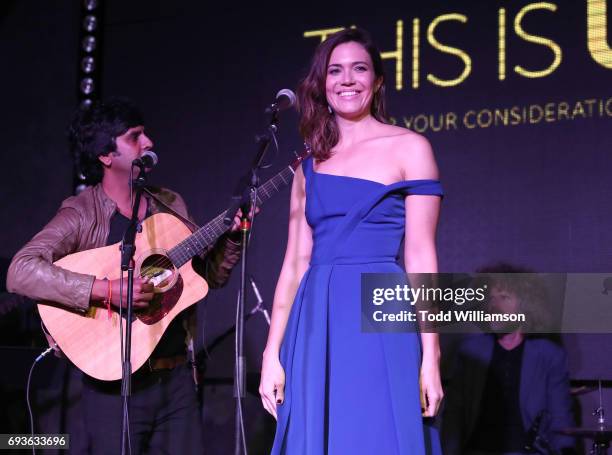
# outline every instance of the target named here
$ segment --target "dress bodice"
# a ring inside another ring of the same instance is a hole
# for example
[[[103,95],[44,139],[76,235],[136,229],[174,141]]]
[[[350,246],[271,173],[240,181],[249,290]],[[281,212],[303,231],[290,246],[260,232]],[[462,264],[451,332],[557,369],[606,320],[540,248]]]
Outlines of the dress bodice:
[[[310,264],[374,262],[396,261],[405,229],[405,196],[416,194],[442,196],[442,188],[438,180],[407,180],[388,185],[370,180],[315,172],[313,168],[313,161],[311,157],[302,164],[306,181],[306,218],[313,232],[313,249]]]

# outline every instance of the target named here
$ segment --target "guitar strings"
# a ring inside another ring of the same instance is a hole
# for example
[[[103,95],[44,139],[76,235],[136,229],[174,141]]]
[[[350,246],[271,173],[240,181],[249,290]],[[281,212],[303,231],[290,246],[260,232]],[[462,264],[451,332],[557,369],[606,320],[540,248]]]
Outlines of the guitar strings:
[[[200,237],[205,234],[204,241],[210,244],[227,229],[226,225],[222,221],[226,212],[222,212],[209,223],[192,234],[170,250],[170,255],[173,251],[181,251],[177,248],[185,248],[189,249],[190,245],[198,249],[202,248]],[[293,174],[293,171],[288,168],[285,169],[258,188],[258,191],[264,194],[268,200],[275,192],[277,192],[283,187],[290,183],[290,180],[285,177],[285,174]],[[192,257],[188,253],[178,254],[177,259],[184,263]],[[258,194],[257,200],[258,206],[264,202]],[[275,191],[269,191],[270,186]]]
[[[168,251],[168,255],[160,255],[161,257],[141,270],[141,277],[143,272],[146,273],[154,268],[163,268],[169,262],[171,266],[175,266],[174,262],[170,257],[173,251],[177,251],[176,259],[185,264],[193,255],[180,250],[192,248],[203,250],[226,231],[227,227],[223,221],[226,211],[216,217],[207,224],[193,233]],[[284,173],[291,172],[287,169],[285,169],[258,188],[258,192],[263,193],[267,199],[290,182],[284,178]],[[203,236],[203,241],[209,245],[202,247],[202,243],[199,238]],[[263,203],[259,195],[257,195],[257,201],[258,205]],[[274,188],[274,192],[268,192],[270,186]],[[280,180],[283,182],[278,182],[278,187],[275,183],[275,180]]]
[[[172,255],[172,251],[176,250],[180,247],[185,248],[186,244],[188,243],[189,239],[202,231],[208,235],[211,239],[204,239],[211,243],[214,238],[214,235],[218,236],[221,234],[216,234],[213,230],[212,233],[208,226],[213,223],[221,220],[224,214],[220,214],[207,225],[195,232],[191,235],[179,243],[174,247],[168,251],[169,255],[160,255],[161,257],[157,259],[152,263],[147,265],[147,270],[157,267],[162,267],[168,262],[174,266],[172,259],[168,256]],[[182,260],[188,260],[189,256],[186,254],[179,254],[176,259]],[[193,246],[197,248],[202,248],[202,244],[193,243]]]

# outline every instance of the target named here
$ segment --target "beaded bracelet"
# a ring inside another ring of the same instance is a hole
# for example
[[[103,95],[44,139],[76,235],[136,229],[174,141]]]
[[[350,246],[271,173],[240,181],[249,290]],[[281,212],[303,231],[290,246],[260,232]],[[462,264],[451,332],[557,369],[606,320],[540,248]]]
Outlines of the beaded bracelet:
[[[107,298],[102,302],[106,305],[107,309],[108,319],[111,319],[112,315],[111,307],[112,295],[112,281],[107,278],[104,279],[108,282],[108,287]]]

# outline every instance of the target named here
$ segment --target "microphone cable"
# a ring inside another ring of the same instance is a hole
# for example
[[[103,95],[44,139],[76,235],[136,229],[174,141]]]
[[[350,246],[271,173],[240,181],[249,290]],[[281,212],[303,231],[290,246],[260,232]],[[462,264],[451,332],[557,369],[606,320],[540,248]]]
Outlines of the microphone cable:
[[[30,368],[27,380],[26,391],[26,403],[29,415],[30,423],[30,433],[33,440],[34,438],[34,422],[32,409],[30,399],[30,388],[33,371],[37,363],[38,363],[56,348],[59,346],[54,341],[53,345],[48,348],[36,357]],[[32,451],[33,455],[36,455],[36,450],[33,444],[32,446]]]

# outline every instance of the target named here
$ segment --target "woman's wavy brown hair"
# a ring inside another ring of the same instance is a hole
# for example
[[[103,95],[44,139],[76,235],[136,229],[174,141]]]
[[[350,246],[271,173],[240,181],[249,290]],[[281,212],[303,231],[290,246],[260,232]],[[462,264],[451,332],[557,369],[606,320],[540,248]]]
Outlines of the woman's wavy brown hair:
[[[376,80],[381,80],[382,82],[378,90],[374,94],[371,106],[371,113],[374,118],[383,123],[388,123],[385,102],[385,78],[382,59],[380,54],[367,31],[357,28],[343,30],[333,34],[318,46],[313,57],[308,73],[298,86],[298,108],[301,114],[299,128],[304,141],[309,145],[313,156],[318,162],[328,159],[331,155],[331,149],[339,142],[339,131],[334,115],[329,113],[326,92],[327,67],[332,52],[338,45],[349,42],[355,42],[363,46],[370,56],[372,61]]]

